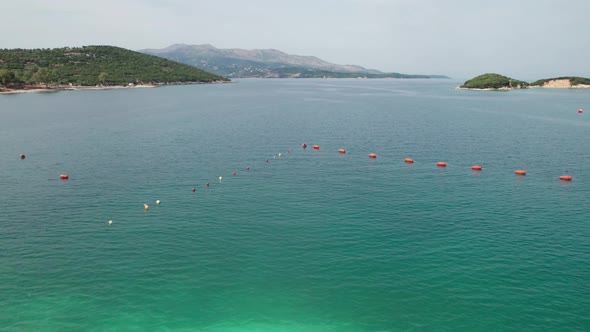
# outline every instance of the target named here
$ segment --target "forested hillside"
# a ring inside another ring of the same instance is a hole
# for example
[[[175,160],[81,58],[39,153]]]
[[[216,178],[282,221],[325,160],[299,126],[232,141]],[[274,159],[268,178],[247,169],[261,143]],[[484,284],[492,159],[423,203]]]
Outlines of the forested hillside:
[[[16,86],[29,84],[64,85],[68,84],[85,86],[96,85],[126,85],[130,83],[177,83],[227,81],[224,77],[209,73],[189,65],[177,63],[166,59],[144,54],[113,46],[86,46],[74,48],[39,49],[0,49],[0,84],[6,86]]]

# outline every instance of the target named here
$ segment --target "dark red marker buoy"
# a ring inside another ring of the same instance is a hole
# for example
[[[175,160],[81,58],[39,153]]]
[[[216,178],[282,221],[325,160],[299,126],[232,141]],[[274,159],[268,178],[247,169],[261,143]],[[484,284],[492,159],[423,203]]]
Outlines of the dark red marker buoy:
[[[19,155],[20,159],[25,159],[25,154],[21,154]]]
[[[303,149],[306,149],[307,148],[307,144],[305,143],[303,143],[302,146]]]
[[[208,188],[210,184],[211,183],[207,182],[205,184]]]
[[[246,170],[250,170],[250,169],[249,165],[247,168],[246,166]]]
[[[69,179],[69,176],[66,174],[61,174],[60,177],[60,179],[64,180]]]
[[[192,191],[193,192],[197,191],[196,190],[193,186]]]
[[[234,176],[237,174],[235,171],[231,174]]]

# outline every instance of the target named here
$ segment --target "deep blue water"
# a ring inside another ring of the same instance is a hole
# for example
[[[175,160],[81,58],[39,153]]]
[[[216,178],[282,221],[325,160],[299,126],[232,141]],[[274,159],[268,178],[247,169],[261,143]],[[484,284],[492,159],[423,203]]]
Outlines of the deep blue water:
[[[576,113],[578,108],[590,109],[590,90],[555,90],[541,89],[504,92],[455,91],[456,82],[445,80],[245,80],[232,84],[179,86],[159,88],[0,95],[0,331],[459,331],[590,330],[590,115]],[[559,181],[561,174],[573,175],[573,182]],[[526,177],[515,176],[514,169],[526,169]],[[474,163],[484,166],[480,173],[469,169]],[[436,168],[436,161],[448,161],[447,168]],[[406,156],[415,159],[415,164],[404,164]],[[58,179],[65,172],[70,180]]]

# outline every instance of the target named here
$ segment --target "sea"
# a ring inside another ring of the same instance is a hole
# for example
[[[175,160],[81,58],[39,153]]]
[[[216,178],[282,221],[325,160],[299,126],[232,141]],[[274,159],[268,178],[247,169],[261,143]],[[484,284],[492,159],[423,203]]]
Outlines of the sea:
[[[590,89],[529,89],[504,92],[456,90],[457,80],[363,79],[244,79],[229,83],[145,88],[0,95],[0,331],[123,331],[284,332],[301,331],[362,332],[409,331],[590,331]],[[572,181],[561,181],[560,175],[572,175]],[[517,168],[527,171],[523,177],[514,173]],[[472,171],[472,165],[482,165],[482,171]]]

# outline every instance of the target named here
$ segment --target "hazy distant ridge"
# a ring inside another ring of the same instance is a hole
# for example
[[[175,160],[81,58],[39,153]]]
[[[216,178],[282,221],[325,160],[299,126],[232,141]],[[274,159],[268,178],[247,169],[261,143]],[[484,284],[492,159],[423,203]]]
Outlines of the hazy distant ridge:
[[[141,50],[139,52],[156,55],[160,55],[165,57],[172,56],[178,57],[178,60],[191,60],[202,63],[210,62],[213,63],[224,63],[228,60],[236,60],[278,64],[291,67],[305,67],[322,70],[345,72],[359,72],[382,73],[377,70],[367,69],[361,66],[351,65],[340,65],[327,62],[314,56],[291,55],[274,49],[260,49],[248,50],[235,48],[229,49],[220,49],[208,44],[198,45],[175,44],[163,49],[149,49]]]
[[[313,56],[292,55],[273,49],[257,49],[253,50],[237,49],[219,49],[211,45],[197,45],[175,44],[162,49],[150,49],[138,50],[143,53],[160,56],[171,60],[192,65],[210,72],[227,77],[264,77],[268,78],[281,77],[366,77],[371,78],[384,77],[407,78],[428,78],[445,76],[417,75],[408,75],[396,73],[384,73],[374,69],[369,69],[356,65],[341,65],[328,62]]]

